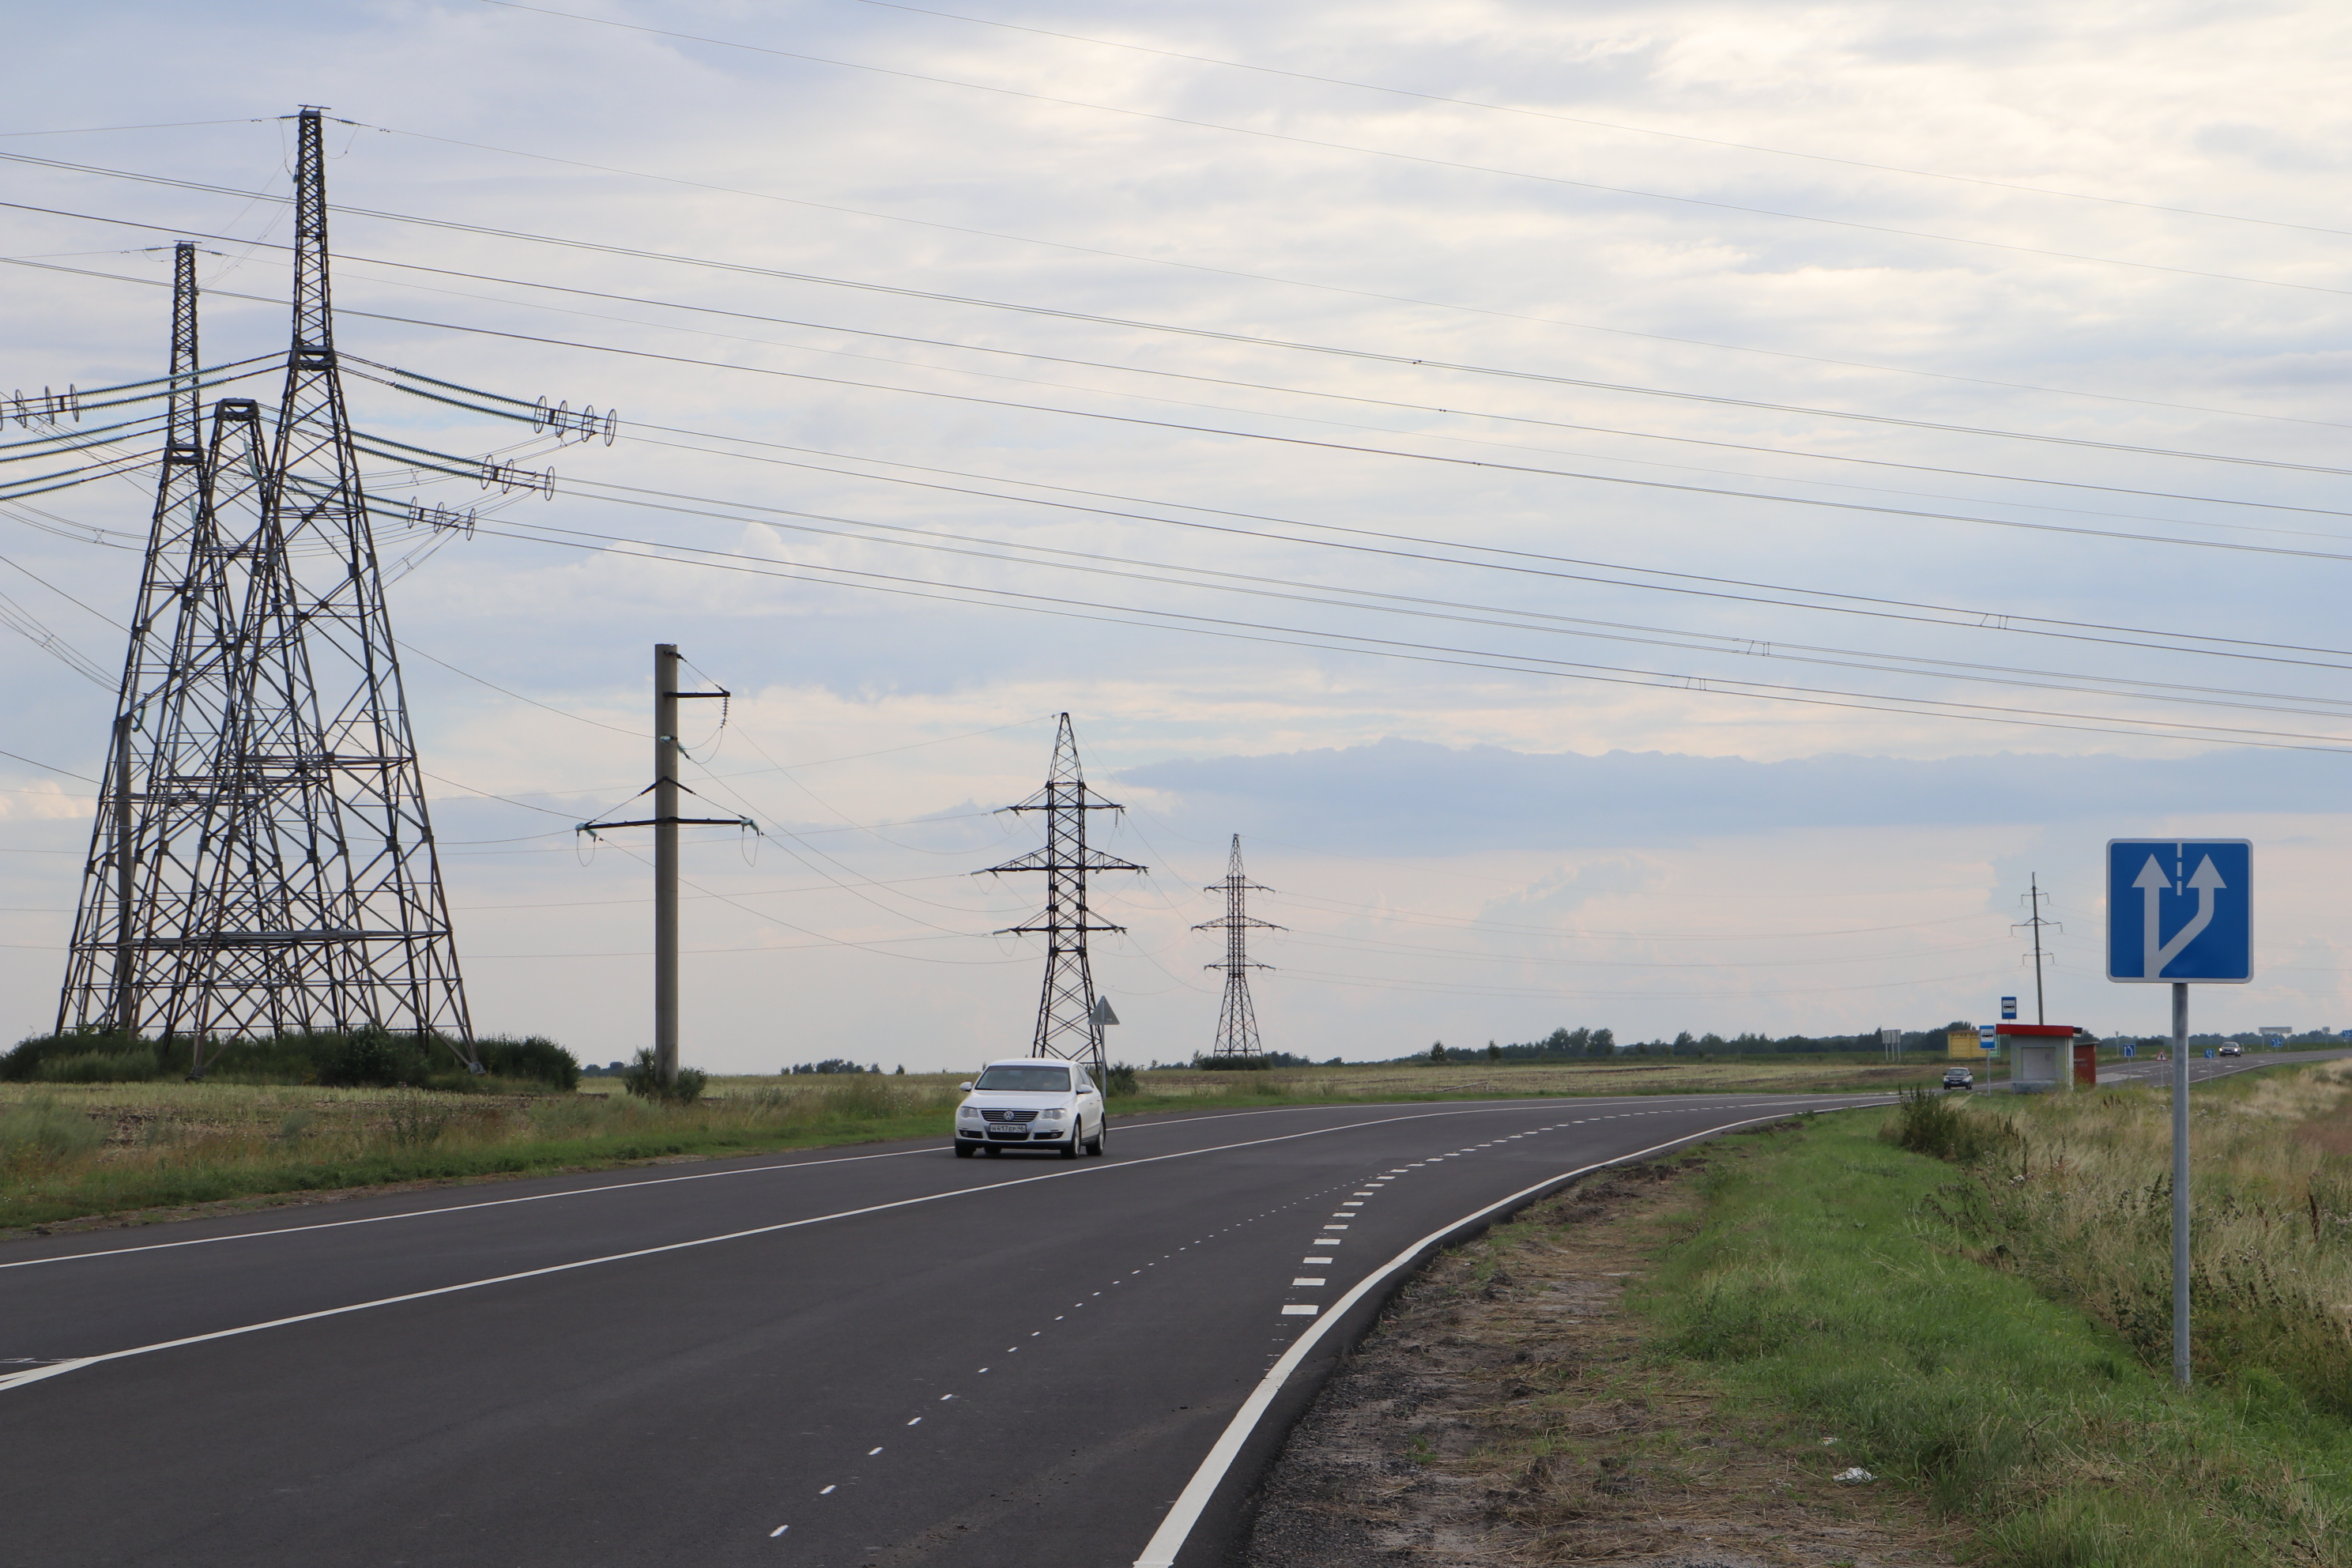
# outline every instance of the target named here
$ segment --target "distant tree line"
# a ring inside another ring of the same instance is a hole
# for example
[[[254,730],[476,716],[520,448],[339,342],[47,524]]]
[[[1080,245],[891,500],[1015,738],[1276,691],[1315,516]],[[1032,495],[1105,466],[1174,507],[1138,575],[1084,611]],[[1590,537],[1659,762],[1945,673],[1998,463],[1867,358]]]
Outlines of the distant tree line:
[[[1777,1037],[1747,1032],[1727,1038],[1714,1032],[1696,1037],[1686,1030],[1669,1039],[1621,1043],[1608,1027],[1558,1028],[1540,1040],[1509,1044],[1490,1041],[1483,1047],[1447,1047],[1442,1040],[1421,1051],[1393,1060],[1434,1065],[1450,1063],[1566,1060],[1579,1058],[1632,1057],[1706,1057],[1745,1055],[1793,1055],[1875,1053],[1883,1048],[1876,1030],[1859,1035],[1817,1037],[1796,1035]],[[1905,1050],[1942,1052],[1948,1029],[1975,1029],[1962,1021],[1934,1031],[1905,1031],[1901,1041]]]

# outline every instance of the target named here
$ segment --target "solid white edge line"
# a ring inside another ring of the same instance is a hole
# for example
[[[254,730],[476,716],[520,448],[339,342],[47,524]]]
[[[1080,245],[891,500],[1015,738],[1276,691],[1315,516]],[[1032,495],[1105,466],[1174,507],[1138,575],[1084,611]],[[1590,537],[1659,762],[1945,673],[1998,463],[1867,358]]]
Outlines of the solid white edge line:
[[[1483,1217],[1590,1173],[1755,1122],[1779,1120],[1791,1112],[1784,1110],[1702,1130],[1641,1150],[1577,1168],[1517,1192],[1450,1223],[1408,1247],[1318,1316],[1253,1389],[1169,1511],[1134,1564],[1134,1568],[1171,1568],[1219,1485],[1285,1383],[1321,1338],[1373,1289],[1452,1234]],[[1861,1109],[1895,1102],[1889,1098],[1837,1109]]]

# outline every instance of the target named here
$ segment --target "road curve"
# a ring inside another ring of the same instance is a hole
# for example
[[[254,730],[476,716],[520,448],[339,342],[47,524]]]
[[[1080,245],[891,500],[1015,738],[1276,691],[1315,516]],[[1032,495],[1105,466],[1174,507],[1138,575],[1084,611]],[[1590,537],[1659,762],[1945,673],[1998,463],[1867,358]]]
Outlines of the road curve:
[[[159,1566],[772,1564],[827,1568],[927,1563],[1087,1568],[1220,1562],[1280,1435],[1404,1269],[1465,1221],[1594,1166],[1790,1112],[1885,1102],[1885,1097],[1748,1095],[1269,1109],[1116,1122],[1106,1158],[955,1160],[940,1141],[496,1184],[142,1228],[33,1239],[0,1247],[0,1506],[8,1563]]]

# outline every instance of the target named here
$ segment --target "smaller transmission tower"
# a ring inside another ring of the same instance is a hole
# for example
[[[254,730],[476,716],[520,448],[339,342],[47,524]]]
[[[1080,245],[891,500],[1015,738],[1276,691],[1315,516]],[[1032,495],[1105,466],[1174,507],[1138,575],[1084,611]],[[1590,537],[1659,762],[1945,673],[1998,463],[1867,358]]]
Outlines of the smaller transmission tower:
[[[1090,1063],[1098,1084],[1105,1067],[1103,1026],[1090,973],[1087,938],[1093,931],[1122,932],[1126,928],[1093,920],[1087,904],[1087,879],[1088,871],[1145,871],[1144,867],[1087,848],[1087,813],[1124,808],[1092,795],[1085,783],[1069,714],[1060,718],[1051,773],[1044,788],[1011,810],[1045,814],[1045,842],[1039,849],[977,874],[1038,871],[1047,874],[1046,905],[1038,921],[1000,934],[1042,934],[1047,938],[1046,967],[1031,1054]]]
[[[1211,885],[1203,890],[1224,893],[1226,909],[1223,918],[1194,926],[1193,931],[1224,931],[1227,939],[1224,959],[1203,967],[1224,972],[1225,981],[1213,1058],[1257,1058],[1263,1054],[1247,975],[1248,971],[1271,969],[1271,965],[1251,963],[1246,956],[1246,931],[1252,928],[1276,931],[1287,929],[1247,915],[1246,893],[1273,890],[1246,881],[1238,834],[1233,837],[1227,876],[1219,883]]]

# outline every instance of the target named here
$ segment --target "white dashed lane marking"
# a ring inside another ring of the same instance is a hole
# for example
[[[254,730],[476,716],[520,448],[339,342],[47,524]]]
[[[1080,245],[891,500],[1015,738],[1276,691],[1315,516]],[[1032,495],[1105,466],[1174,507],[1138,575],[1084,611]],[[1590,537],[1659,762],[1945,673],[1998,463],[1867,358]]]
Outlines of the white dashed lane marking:
[[[1211,1233],[1217,1237],[1245,1226],[1314,1201],[1333,1190],[1351,1191],[1351,1198],[1337,1200],[1340,1207],[1325,1227],[1327,1232],[1345,1231],[1366,1205],[1361,1200],[1376,1196],[1398,1177],[1444,1160],[1458,1158],[1543,1132],[1600,1121],[1626,1119],[1633,1116],[1670,1114],[1675,1109],[1594,1117],[1536,1129],[1439,1154],[1372,1176],[1357,1178],[1365,1184],[1350,1190],[1345,1182]],[[1320,1306],[1311,1303],[1284,1303],[1279,1310],[1283,1318],[1312,1318],[1319,1315]],[[1289,1283],[1294,1290],[1328,1288],[1328,1276],[1295,1276]],[[1327,1252],[1302,1257],[1299,1261],[1306,1266],[1329,1266],[1337,1261],[1336,1256]],[[1328,1249],[1341,1245],[1345,1238],[1333,1233],[1318,1237],[1312,1245]],[[1142,1275],[1145,1269],[1137,1268],[1124,1279],[1109,1281],[1113,1288]],[[793,1527],[785,1523],[768,1532],[771,1539],[781,1538]],[[1179,1253],[1208,1244],[1206,1237],[1176,1249]],[[826,1485],[815,1495],[828,1497],[837,1490],[838,1483]],[[881,1445],[867,1450],[866,1458],[879,1457],[885,1450]],[[925,1417],[917,1415],[904,1423],[908,1428],[920,1425]],[[959,1396],[952,1393],[939,1395],[939,1402],[951,1401]],[[1033,1331],[1028,1337],[1040,1339],[1045,1331]],[[1097,1289],[1087,1300],[1099,1300],[1104,1292]],[[1073,1310],[1087,1304],[1087,1300],[1072,1303]],[[982,1366],[973,1375],[986,1374],[992,1369]],[[1055,1316],[1054,1322],[1066,1321],[1066,1313]],[[1018,1353],[1018,1346],[1007,1347],[1004,1354]],[[1173,1260],[1174,1253],[1163,1255],[1163,1260]]]

